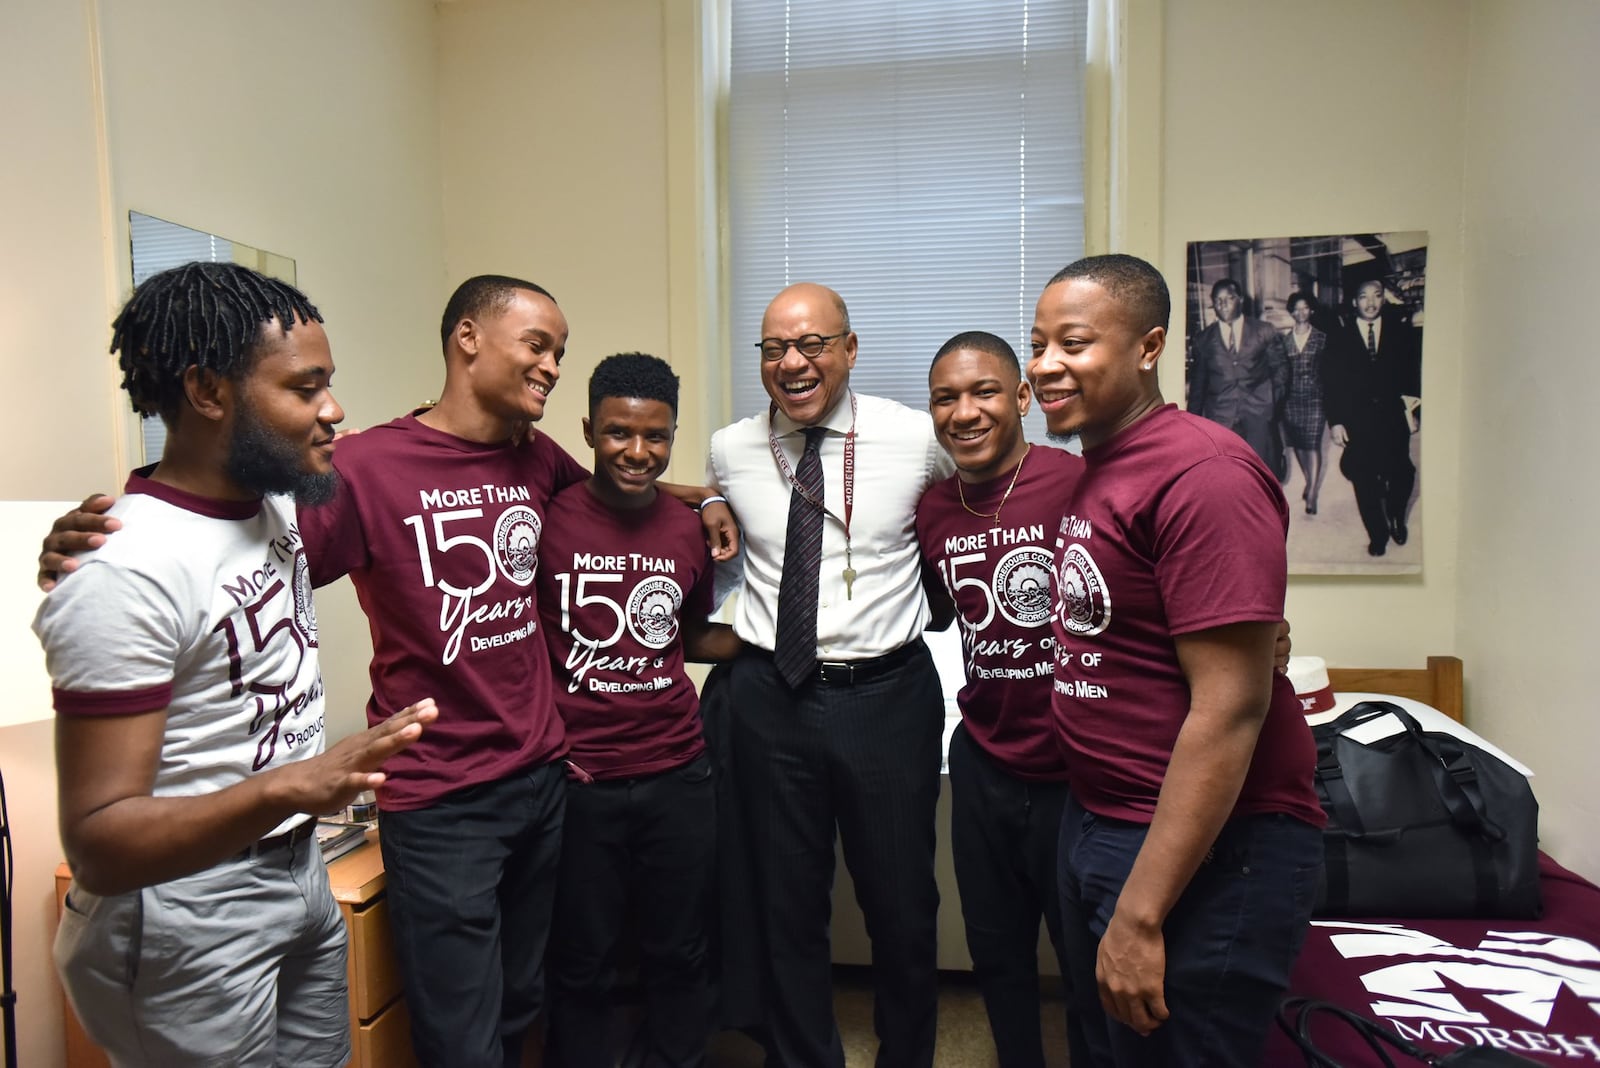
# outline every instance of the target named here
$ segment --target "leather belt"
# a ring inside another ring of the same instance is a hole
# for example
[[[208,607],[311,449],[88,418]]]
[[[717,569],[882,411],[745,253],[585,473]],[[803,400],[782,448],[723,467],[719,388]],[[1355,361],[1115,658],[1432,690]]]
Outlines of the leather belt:
[[[315,817],[309,817],[284,832],[265,837],[236,854],[233,859],[238,860],[248,859],[284,848],[288,848],[315,836],[316,821]]]
[[[814,678],[821,684],[835,686],[852,686],[874,681],[903,666],[925,648],[923,640],[919,638],[893,651],[878,657],[848,661],[820,661]]]

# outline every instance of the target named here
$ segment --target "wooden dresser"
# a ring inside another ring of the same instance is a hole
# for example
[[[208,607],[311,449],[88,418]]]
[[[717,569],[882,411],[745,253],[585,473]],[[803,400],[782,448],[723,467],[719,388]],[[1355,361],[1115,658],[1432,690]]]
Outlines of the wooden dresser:
[[[367,843],[328,864],[331,889],[346,923],[349,949],[347,967],[350,1001],[352,1049],[350,1068],[412,1068],[416,1065],[411,1051],[407,1008],[401,996],[401,980],[391,941],[382,856],[371,831]],[[109,1068],[105,1054],[87,1038],[68,1004],[66,1008],[66,1061],[68,1068]],[[65,862],[56,871],[58,910],[71,880]]]

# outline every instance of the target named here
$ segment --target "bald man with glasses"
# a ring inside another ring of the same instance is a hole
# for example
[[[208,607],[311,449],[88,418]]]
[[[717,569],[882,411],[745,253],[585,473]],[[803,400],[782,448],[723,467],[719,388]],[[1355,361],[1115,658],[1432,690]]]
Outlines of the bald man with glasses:
[[[771,402],[766,412],[721,429],[712,438],[708,481],[730,502],[742,525],[746,576],[733,626],[748,647],[732,667],[729,696],[734,777],[755,873],[767,967],[769,1064],[844,1066],[844,1057],[833,1013],[829,928],[836,834],[841,843],[872,941],[880,1066],[932,1065],[937,995],[934,821],[941,763],[943,699],[937,674],[921,634],[931,621],[914,529],[915,506],[926,488],[954,471],[926,414],[849,388],[858,346],[843,299],[827,287],[804,282],[784,289],[766,309],[759,343],[760,373]]]

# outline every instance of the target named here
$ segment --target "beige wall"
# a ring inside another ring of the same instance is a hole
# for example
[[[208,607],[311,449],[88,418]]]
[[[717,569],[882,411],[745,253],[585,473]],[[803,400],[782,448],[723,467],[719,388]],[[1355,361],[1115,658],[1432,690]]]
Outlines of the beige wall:
[[[1162,265],[1175,294],[1182,292],[1187,241],[1426,229],[1430,237],[1423,383],[1429,421],[1422,450],[1420,517],[1424,562],[1421,576],[1291,578],[1288,608],[1296,651],[1322,656],[1335,665],[1420,666],[1428,654],[1455,652],[1460,489],[1462,304],[1461,193],[1467,26],[1465,7],[1447,0],[1349,0],[1335,5],[1311,0],[1240,0],[1224,5],[1167,0],[1166,17]],[[1170,350],[1162,368],[1165,396],[1183,397],[1182,362]],[[1336,468],[1329,476],[1324,495],[1350,491]],[[1171,339],[1181,357],[1183,338]]]
[[[1600,48],[1600,9],[1585,0],[1547,0],[1531,4],[1473,2],[1465,116],[1463,395],[1461,462],[1458,646],[1467,664],[1472,721],[1536,769],[1543,846],[1565,864],[1600,880],[1600,797],[1594,789],[1594,752],[1600,744],[1593,671],[1600,632],[1600,585],[1592,555],[1600,513],[1593,472],[1585,459],[1600,381],[1586,309],[1595,302],[1595,251],[1600,242],[1600,207],[1593,188],[1600,158],[1591,110],[1598,86],[1594,58]]]
[[[8,459],[0,468],[0,498],[60,498],[113,484],[117,473],[115,387],[107,346],[109,249],[102,232],[102,200],[88,6],[54,0],[17,0],[0,17],[0,140],[8,148],[0,162],[0,352],[12,400],[0,433]],[[13,981],[17,991],[18,1063],[53,1068],[61,1063],[61,998],[48,953],[54,922],[53,871],[59,859],[51,724],[47,720],[0,728],[0,769],[5,775],[15,858]],[[43,679],[10,680],[11,699],[48,718],[50,697]],[[24,608],[8,600],[4,628],[7,641],[27,641]],[[28,568],[26,559],[7,561],[7,568]]]
[[[162,0],[158,3],[104,3],[102,13],[108,140],[120,239],[129,207],[291,257],[297,262],[298,282],[324,312],[338,370],[334,385],[353,427],[391,418],[437,376],[436,322],[444,297],[436,108],[437,86],[433,4],[424,0],[360,0],[330,4],[309,0],[261,5],[217,4],[202,0]]]
[[[334,386],[354,426],[386,419],[432,388],[440,373],[434,330],[446,294],[439,186],[435,14],[430,0],[283,0],[269,5],[217,4],[202,0],[99,4],[89,0],[13,0],[0,15],[0,132],[8,149],[0,163],[0,192],[7,209],[0,227],[0,350],[14,402],[0,435],[8,457],[0,477],[0,498],[69,497],[120,485],[124,405],[107,354],[109,313],[129,291],[126,214],[131,207],[295,258],[300,284],[324,310],[338,370]],[[0,751],[18,835],[16,961],[22,1064],[49,1068],[60,1063],[61,1021],[47,954],[54,912],[51,878],[58,858],[50,732],[48,723],[0,730]],[[341,736],[361,723],[370,642],[347,588],[318,597],[331,731]]]
[[[110,485],[119,471],[113,456],[115,385],[108,354],[107,242],[103,240],[101,188],[89,16],[86,4],[56,0],[14,0],[0,16],[0,144],[7,146],[0,161],[0,342],[11,403],[1,431],[6,447],[6,462],[0,466],[0,497],[7,499],[52,499]]]
[[[559,398],[542,428],[587,464],[578,418],[586,411],[586,382],[597,360],[617,351],[646,351],[670,360],[684,377],[685,398],[694,397],[702,381],[698,351],[684,351],[683,320],[695,316],[696,275],[673,265],[674,248],[698,237],[691,232],[673,241],[670,231],[694,210],[693,191],[674,184],[668,172],[668,132],[674,109],[692,108],[696,23],[694,4],[662,0],[615,0],[606,4],[576,5],[555,0],[484,0],[440,7],[441,113],[446,265],[451,282],[490,270],[527,278],[550,289],[567,314],[571,331]],[[685,403],[672,477],[699,482],[705,445],[702,405]],[[691,129],[679,141],[678,176],[695,175]]]
[[[1291,578],[1289,608],[1297,650],[1340,664],[1418,665],[1428,653],[1454,652],[1466,658],[1468,715],[1475,728],[1536,768],[1543,843],[1559,860],[1600,879],[1600,852],[1589,754],[1600,740],[1585,670],[1600,623],[1600,593],[1585,555],[1600,511],[1581,466],[1582,432],[1600,377],[1571,314],[1592,299],[1592,248],[1600,232],[1590,178],[1600,160],[1585,106],[1598,87],[1590,58],[1600,40],[1600,10],[1580,0],[1519,5],[1501,0],[1351,0],[1335,6],[1308,0],[1240,0],[1226,7],[1166,0],[1162,160],[1162,258],[1171,284],[1182,284],[1185,242],[1213,238],[1426,229],[1430,236],[1424,375],[1428,420],[1421,473],[1424,572],[1415,578]],[[1181,361],[1170,361],[1163,378],[1167,396],[1182,396]],[[1214,133],[1219,113],[1231,116],[1240,140],[1227,146]],[[1240,84],[1215,77],[1221,56],[1250,75]],[[1305,139],[1303,155],[1286,147],[1296,133]]]

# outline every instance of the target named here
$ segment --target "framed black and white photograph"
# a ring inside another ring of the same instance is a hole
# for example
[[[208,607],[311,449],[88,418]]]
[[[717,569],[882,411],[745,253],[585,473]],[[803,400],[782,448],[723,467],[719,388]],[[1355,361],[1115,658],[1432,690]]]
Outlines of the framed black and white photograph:
[[[1412,231],[1322,236],[1220,240],[1188,243],[1185,360],[1186,408],[1239,433],[1279,479],[1290,504],[1288,555],[1290,574],[1417,573],[1422,565],[1420,452],[1422,441],[1421,365],[1427,233]]]

